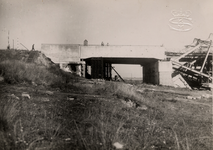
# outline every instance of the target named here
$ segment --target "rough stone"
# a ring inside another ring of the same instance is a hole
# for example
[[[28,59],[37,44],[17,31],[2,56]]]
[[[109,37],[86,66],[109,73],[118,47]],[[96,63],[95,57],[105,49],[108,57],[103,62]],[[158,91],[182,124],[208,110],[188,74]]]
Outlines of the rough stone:
[[[142,89],[137,89],[137,92],[144,93],[144,90]]]
[[[53,95],[54,93],[51,91],[46,91],[45,93],[49,95]]]
[[[72,97],[67,97],[67,100],[71,100],[71,101],[75,99]]]
[[[190,99],[195,99],[191,96],[188,96],[185,98]]]
[[[196,99],[201,99],[201,96],[197,96],[199,97],[196,97]]]
[[[127,102],[126,101],[126,106],[131,107],[135,107],[135,103],[130,100]]]
[[[137,107],[137,109],[143,110],[147,110],[149,108],[145,105],[140,105],[142,106]]]
[[[112,145],[116,148],[114,149],[123,149],[124,145],[118,142],[116,142]]]
[[[46,102],[51,101],[47,98],[42,98],[42,101]]]
[[[4,81],[4,77],[0,76],[0,82],[3,82]]]
[[[30,99],[30,95],[27,93],[22,93],[22,97],[26,97]]]
[[[32,82],[33,87],[34,86],[36,86],[38,85],[34,82]]]
[[[204,98],[208,98],[213,97],[209,94],[203,94],[202,97]]]

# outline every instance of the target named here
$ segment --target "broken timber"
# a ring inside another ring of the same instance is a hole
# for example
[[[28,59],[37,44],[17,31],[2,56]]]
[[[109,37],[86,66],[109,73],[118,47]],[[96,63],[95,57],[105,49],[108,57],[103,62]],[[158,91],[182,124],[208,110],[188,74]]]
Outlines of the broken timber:
[[[173,69],[174,69],[179,72],[186,77],[187,77],[188,82],[190,80],[194,82],[193,79],[197,79],[197,81],[194,81],[201,85],[208,81],[209,84],[209,81],[212,82],[212,57],[210,57],[211,46],[212,44],[212,40],[209,41],[197,39],[195,38],[192,45],[188,45],[185,47],[189,50],[185,53],[183,53],[179,56],[176,55],[177,58],[171,58],[171,61],[173,65]],[[200,52],[195,52],[197,50]]]
[[[212,80],[212,77],[209,75],[203,73],[195,70],[191,68],[185,66],[178,62],[171,60],[173,64],[178,65],[176,66],[180,66],[179,67],[173,66],[173,68],[178,69],[180,67],[181,67],[191,71],[197,74],[197,75],[201,75],[208,78]]]

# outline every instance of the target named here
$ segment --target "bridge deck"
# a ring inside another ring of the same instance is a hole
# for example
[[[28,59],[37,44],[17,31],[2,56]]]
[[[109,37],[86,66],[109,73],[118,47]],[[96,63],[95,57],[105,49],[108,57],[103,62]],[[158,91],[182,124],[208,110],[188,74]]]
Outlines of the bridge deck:
[[[123,58],[115,57],[111,58],[107,57],[90,57],[92,58],[83,59],[84,61],[89,62],[93,59],[96,58],[100,58],[104,60],[102,61],[112,64],[135,64],[144,65],[150,63],[155,62],[159,59],[151,58]]]

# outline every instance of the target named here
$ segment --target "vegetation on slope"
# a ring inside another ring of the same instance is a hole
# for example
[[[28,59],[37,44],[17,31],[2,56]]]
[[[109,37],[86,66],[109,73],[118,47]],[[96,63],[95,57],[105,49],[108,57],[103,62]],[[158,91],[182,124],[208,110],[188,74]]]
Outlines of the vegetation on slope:
[[[30,53],[27,51],[20,51],[22,52],[12,50],[13,56],[9,55],[9,51],[1,51],[0,58],[1,58],[0,63],[0,73],[4,78],[5,82],[10,84],[27,82],[28,83],[32,84],[33,83],[40,85],[49,86],[49,85],[54,86],[62,86],[67,82],[69,82],[69,80],[74,78],[74,75],[72,75],[63,71],[48,58],[43,54],[37,51],[33,51]]]

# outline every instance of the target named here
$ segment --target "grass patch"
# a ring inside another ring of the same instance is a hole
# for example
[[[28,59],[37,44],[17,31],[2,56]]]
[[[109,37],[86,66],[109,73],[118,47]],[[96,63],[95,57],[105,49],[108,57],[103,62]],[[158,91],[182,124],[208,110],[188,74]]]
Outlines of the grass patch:
[[[29,83],[34,82],[38,84],[45,85],[50,85],[58,82],[62,82],[63,84],[63,81],[61,77],[54,74],[50,72],[47,68],[43,66],[39,66],[35,64],[22,62],[23,61],[13,60],[5,60],[7,61],[0,62],[0,65],[1,71],[6,82],[12,84],[16,83],[27,82]]]
[[[146,110],[141,110],[134,108],[130,108],[124,105],[120,100],[126,97],[130,93],[129,97],[131,97],[134,91],[132,86],[128,85],[116,90],[123,83],[114,86],[114,91],[121,94],[126,92],[126,95],[122,95],[118,98],[111,93],[111,90],[107,91],[108,87],[93,84],[95,92],[99,88],[105,92],[112,94],[102,98],[76,96],[74,101],[67,100],[67,94],[57,93],[49,96],[43,93],[35,93],[32,88],[14,85],[10,85],[10,87],[1,87],[1,92],[4,93],[0,98],[2,99],[0,107],[1,113],[1,122],[3,122],[3,126],[1,126],[1,144],[4,149],[33,149],[37,148],[58,149],[114,149],[113,143],[118,142],[124,145],[124,149],[170,149],[191,150],[210,149],[211,145],[211,122],[199,120],[195,120],[186,116],[176,115],[162,111],[154,107],[150,107]],[[31,93],[31,99],[21,98],[19,90]],[[18,100],[11,96],[12,93],[21,99]],[[144,95],[143,100],[149,99]],[[156,95],[151,98],[157,98]],[[113,83],[105,83],[108,84],[115,84]],[[82,91],[84,88],[86,93],[85,85]]]
[[[73,80],[77,80],[78,78],[71,74],[63,71],[58,67],[57,66],[53,66],[49,68],[45,67],[46,66],[39,65],[32,63],[27,63],[17,60],[7,60],[0,62],[0,74],[2,74],[5,82],[10,84],[23,83],[27,83],[32,84],[32,82],[38,85],[50,86],[54,87],[63,88],[69,82]]]

